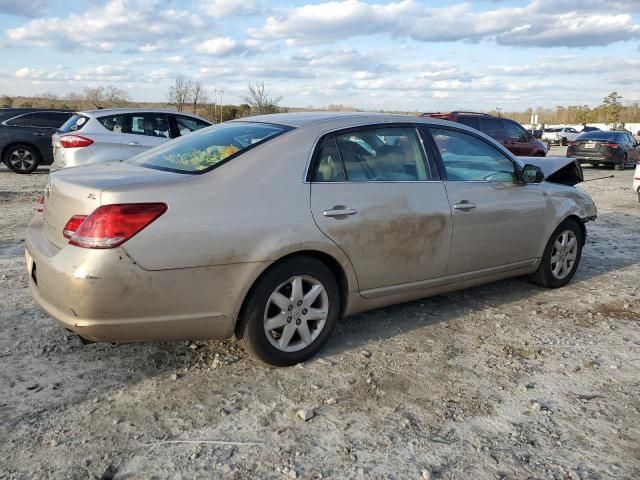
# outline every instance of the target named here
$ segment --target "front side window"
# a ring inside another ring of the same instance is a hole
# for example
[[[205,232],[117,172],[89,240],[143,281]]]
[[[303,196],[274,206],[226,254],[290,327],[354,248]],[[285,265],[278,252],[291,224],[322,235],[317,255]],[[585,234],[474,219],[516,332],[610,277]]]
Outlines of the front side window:
[[[181,136],[188,134],[205,127],[210,126],[210,124],[198,119],[190,117],[180,115],[176,115],[175,117],[179,132]]]
[[[288,127],[272,124],[244,122],[228,122],[203,130],[198,131],[133,157],[129,162],[141,166],[180,173],[201,173],[211,170],[223,162],[239,155],[244,151],[267,141],[287,131]]]
[[[152,114],[135,114],[129,115],[126,124],[126,128],[124,132],[137,135],[143,135],[153,137],[170,138],[168,121],[165,114]]]
[[[526,139],[528,133],[522,127],[514,122],[508,121],[504,122],[507,137],[513,139]]]
[[[439,150],[446,172],[448,181],[488,181],[513,182],[517,180],[514,164],[510,159],[486,142],[478,138],[461,131],[435,128],[429,128]]]
[[[326,176],[334,181],[346,174],[346,180],[350,182],[371,181],[419,181],[431,179],[424,157],[420,140],[414,127],[390,127],[370,128],[334,135],[335,144],[332,148],[330,143],[323,143],[320,150],[320,160],[316,180]],[[334,160],[335,153],[339,153],[339,159],[342,163],[338,169],[335,165]],[[344,173],[340,173],[342,168]]]
[[[122,133],[125,128],[126,119],[126,115],[122,114],[112,115],[100,117],[97,119],[103,127],[112,132],[117,133]]]

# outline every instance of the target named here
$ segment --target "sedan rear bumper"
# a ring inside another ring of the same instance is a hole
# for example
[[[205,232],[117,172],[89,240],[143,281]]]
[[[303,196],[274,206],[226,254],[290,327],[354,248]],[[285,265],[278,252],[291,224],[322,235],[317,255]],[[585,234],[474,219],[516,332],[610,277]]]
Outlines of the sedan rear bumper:
[[[36,215],[26,233],[26,256],[31,292],[36,302],[63,327],[89,340],[119,342],[171,340],[212,339],[227,338],[233,334],[239,299],[233,297],[235,282],[254,272],[250,264],[241,264],[156,271],[143,270],[122,248],[107,250],[93,250],[70,246],[58,249],[43,236],[42,215]]]

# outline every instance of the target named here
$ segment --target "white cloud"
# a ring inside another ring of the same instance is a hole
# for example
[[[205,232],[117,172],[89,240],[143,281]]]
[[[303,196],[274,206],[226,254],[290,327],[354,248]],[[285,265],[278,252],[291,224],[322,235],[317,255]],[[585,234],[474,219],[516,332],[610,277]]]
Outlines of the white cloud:
[[[526,46],[558,46],[581,47],[593,45],[607,45],[614,42],[640,38],[640,27],[629,13],[619,13],[629,9],[628,4],[621,2],[610,2],[612,9],[608,9],[602,1],[600,11],[587,12],[575,8],[567,11],[557,7],[552,10],[548,7],[549,0],[535,1],[524,7],[499,7],[491,10],[477,11],[471,3],[460,3],[438,8],[431,8],[412,0],[373,4],[369,4],[359,0],[347,0],[343,2],[329,2],[298,7],[283,11],[279,16],[269,16],[262,26],[248,30],[250,36],[261,39],[284,39],[289,46],[325,43],[357,36],[381,34],[427,42],[465,41],[478,41],[495,38],[502,44]]]
[[[245,48],[237,41],[229,37],[216,37],[197,44],[193,47],[196,53],[206,54],[216,56],[224,56],[233,53],[237,53]]]
[[[256,0],[207,0],[200,3],[201,10],[206,14],[215,18],[219,18],[235,16],[248,16],[253,15],[261,11],[261,8],[259,4]]]
[[[11,15],[29,17],[36,17],[43,16],[47,9],[48,5],[48,0],[31,0],[27,1],[23,0],[2,0],[0,3],[0,14],[4,14]]]

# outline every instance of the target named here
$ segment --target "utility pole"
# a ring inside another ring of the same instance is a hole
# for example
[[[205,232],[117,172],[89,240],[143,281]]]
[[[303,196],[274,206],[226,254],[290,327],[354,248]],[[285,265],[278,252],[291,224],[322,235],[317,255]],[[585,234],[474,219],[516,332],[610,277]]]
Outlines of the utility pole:
[[[224,122],[223,121],[223,115],[222,105],[223,94],[224,92],[221,88],[220,91],[220,123]]]

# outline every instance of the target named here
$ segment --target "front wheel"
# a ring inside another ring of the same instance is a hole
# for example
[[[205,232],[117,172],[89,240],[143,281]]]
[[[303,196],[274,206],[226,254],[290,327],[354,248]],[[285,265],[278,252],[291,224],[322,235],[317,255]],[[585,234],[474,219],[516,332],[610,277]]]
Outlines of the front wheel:
[[[247,350],[261,361],[274,366],[290,366],[306,360],[316,354],[328,340],[339,318],[341,307],[341,298],[336,280],[330,269],[321,262],[311,257],[302,256],[291,258],[277,264],[260,279],[250,293],[241,314],[239,334]]]
[[[6,166],[15,173],[22,174],[27,174],[33,172],[38,167],[39,161],[39,153],[33,146],[18,144],[8,148],[5,152],[3,160]]]
[[[573,277],[578,267],[580,261],[583,242],[583,234],[579,225],[575,220],[568,219],[558,226],[551,236],[545,248],[542,259],[537,271],[530,278],[532,282],[547,288],[558,288],[567,284]]]

